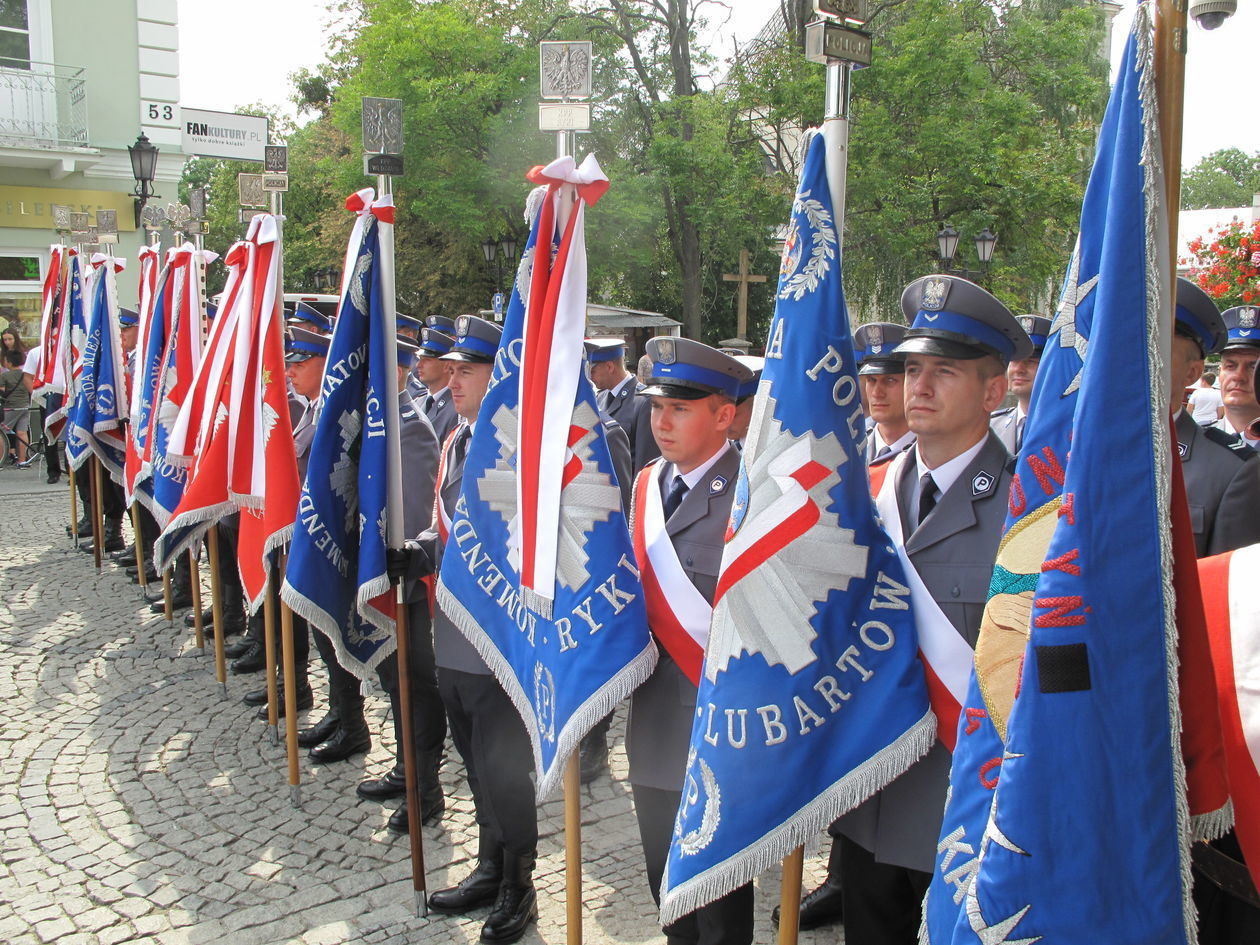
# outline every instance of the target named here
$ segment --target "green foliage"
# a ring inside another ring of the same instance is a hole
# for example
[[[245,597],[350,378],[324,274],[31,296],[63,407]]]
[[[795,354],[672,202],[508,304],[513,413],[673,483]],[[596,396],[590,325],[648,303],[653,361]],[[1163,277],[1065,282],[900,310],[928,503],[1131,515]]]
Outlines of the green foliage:
[[[1255,194],[1260,193],[1260,151],[1251,156],[1236,148],[1226,148],[1210,154],[1183,174],[1181,192],[1181,210],[1250,206]]]

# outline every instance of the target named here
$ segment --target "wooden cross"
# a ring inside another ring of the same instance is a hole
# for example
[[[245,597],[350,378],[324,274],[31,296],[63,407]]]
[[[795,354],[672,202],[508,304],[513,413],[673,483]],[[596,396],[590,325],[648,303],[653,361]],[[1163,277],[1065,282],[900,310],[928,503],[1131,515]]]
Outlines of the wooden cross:
[[[767,277],[763,275],[754,275],[749,272],[750,252],[746,249],[741,249],[739,261],[739,274],[722,274],[723,281],[740,282],[738,298],[736,338],[747,339],[747,330],[748,287],[752,283],[763,283],[767,281]]]

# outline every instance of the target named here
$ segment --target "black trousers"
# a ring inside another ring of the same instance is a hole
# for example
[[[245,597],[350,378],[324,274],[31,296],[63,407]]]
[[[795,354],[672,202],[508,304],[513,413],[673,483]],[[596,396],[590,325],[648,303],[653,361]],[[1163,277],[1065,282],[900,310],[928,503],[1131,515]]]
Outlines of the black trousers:
[[[122,487],[112,479],[102,464],[98,471],[101,478],[102,516],[105,521],[117,522],[121,520],[125,511],[125,496]],[[88,459],[76,472],[76,486],[86,514],[90,514],[92,502],[91,471],[94,459]]]
[[[1253,945],[1260,942],[1260,910],[1224,892],[1196,869],[1193,873],[1193,897],[1199,916],[1199,940],[1202,945]],[[1213,841],[1211,845],[1241,863],[1243,858],[1235,831],[1231,830],[1223,837]]]
[[[446,712],[438,686],[428,602],[426,598],[407,604],[409,665],[408,674],[413,749],[418,763],[437,758],[441,753],[447,732]],[[398,658],[395,652],[378,665],[377,673],[382,686],[390,696],[397,748],[396,769],[403,770],[403,732],[400,711]]]
[[[691,943],[695,945],[751,945],[753,938],[753,914],[754,892],[751,882],[736,889],[719,899],[683,917],[676,922],[664,928],[669,943]],[[634,801],[650,890],[654,900],[659,905],[661,884],[682,792],[632,785]]]
[[[840,868],[844,915],[843,921],[846,945],[918,945],[923,900],[931,880],[930,873],[878,862],[870,851],[843,835],[836,839],[840,846]]]
[[[332,708],[336,709],[341,719],[350,721],[357,717],[362,722],[364,701],[359,680],[338,662],[334,644],[322,631],[315,630],[308,634],[314,637],[317,650],[327,669],[329,682],[329,701]],[[307,622],[295,614],[294,619],[296,633],[297,623],[300,619],[305,629]]]
[[[536,855],[538,833],[535,794],[530,775],[533,764],[532,749],[519,714],[494,676],[475,674],[438,667],[437,672],[439,691],[446,710],[453,742],[465,762],[476,811],[476,819],[483,837],[514,856],[527,858]]]

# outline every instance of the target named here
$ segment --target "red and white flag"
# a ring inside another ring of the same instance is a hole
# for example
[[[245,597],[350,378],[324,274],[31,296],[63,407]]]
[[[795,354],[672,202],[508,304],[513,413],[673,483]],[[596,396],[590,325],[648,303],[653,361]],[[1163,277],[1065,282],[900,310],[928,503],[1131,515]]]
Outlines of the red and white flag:
[[[582,468],[571,451],[573,407],[583,359],[587,293],[587,262],[584,231],[585,207],[597,202],[609,185],[594,155],[588,155],[579,167],[569,155],[528,173],[530,182],[549,187],[540,212],[539,235],[527,305],[520,376],[520,438],[516,504],[520,512],[520,570],[523,598],[530,607],[549,618],[554,600],[559,541],[561,496],[571,462]],[[559,243],[550,267],[542,249],[550,249],[558,235]]]
[[[1233,801],[1236,833],[1254,883],[1260,888],[1260,580],[1260,545],[1254,545],[1198,561],[1216,681],[1230,792]]]
[[[45,388],[51,391],[53,372],[59,356],[62,308],[61,302],[64,286],[68,248],[63,245],[55,244],[50,247],[50,263],[42,288],[39,352],[33,384],[33,390],[38,391]]]
[[[151,325],[156,285],[160,261],[158,251],[150,246],[143,246],[139,252],[139,289],[137,315],[137,339],[130,371],[127,376],[129,419],[126,443],[126,456],[124,472],[124,485],[128,503],[134,500],[135,487],[139,480],[142,467],[141,426],[143,374],[148,335]]]

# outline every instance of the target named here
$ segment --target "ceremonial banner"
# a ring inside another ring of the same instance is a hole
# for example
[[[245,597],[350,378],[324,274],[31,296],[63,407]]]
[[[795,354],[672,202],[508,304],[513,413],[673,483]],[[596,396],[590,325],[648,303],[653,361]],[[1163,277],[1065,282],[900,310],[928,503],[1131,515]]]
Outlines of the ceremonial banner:
[[[477,648],[521,714],[533,748],[540,801],[562,783],[564,765],[590,727],[605,716],[651,673],[657,655],[648,633],[642,592],[620,494],[591,384],[581,381],[586,293],[584,215],[608,185],[593,155],[579,167],[568,156],[530,173],[531,181],[548,186],[537,210],[513,288],[494,371],[469,446],[459,499],[443,558],[438,594],[440,607]],[[565,226],[559,218],[561,202],[572,210]]]
[[[141,499],[150,509],[160,528],[164,528],[178,506],[187,483],[187,467],[175,464],[168,455],[170,440],[179,411],[191,392],[194,377],[202,359],[206,305],[198,269],[216,258],[217,254],[197,249],[189,242],[174,251],[168,265],[169,273],[166,284],[160,291],[158,303],[166,307],[165,318],[168,332],[150,418],[146,446],[151,493],[141,491]]]
[[[139,250],[139,283],[137,340],[128,380],[129,422],[127,429],[124,486],[128,504],[134,501],[136,488],[143,466],[143,446],[145,427],[141,419],[145,368],[145,357],[154,308],[154,299],[160,262],[157,251],[153,247],[145,246]]]
[[[67,414],[77,395],[77,379],[82,370],[82,359],[86,340],[85,281],[79,253],[73,249],[68,252],[68,262],[65,268],[66,280],[61,289],[59,322],[53,354],[55,360],[49,367],[46,383],[50,392],[63,394],[61,405],[47,411],[45,418],[45,429],[50,440],[59,438],[65,425]]]
[[[244,372],[244,383],[238,387],[233,373],[232,394],[243,393],[246,400],[233,404],[228,473],[229,493],[241,508],[238,561],[246,599],[253,613],[263,603],[274,552],[292,536],[300,489],[294,442],[287,397],[279,272],[282,254],[279,226],[273,214],[256,215],[251,222],[249,240],[253,261],[248,274],[249,322],[242,321],[237,338],[249,342],[248,358],[240,360],[241,347],[238,343],[236,370]]]
[[[320,405],[301,494],[282,594],[283,600],[333,642],[341,665],[363,680],[395,649],[395,605],[386,566],[389,480],[402,483],[397,454],[389,449],[389,427],[397,428],[397,394],[397,366],[390,267],[382,265],[382,244],[392,252],[393,204],[390,196],[373,203],[371,190],[352,195],[346,205],[359,214],[349,242],[354,252],[330,343],[321,391]]]
[[[53,386],[55,369],[60,357],[59,350],[62,337],[61,326],[61,301],[64,284],[68,247],[55,243],[50,248],[50,264],[43,283],[41,298],[41,316],[39,340],[40,353],[36,365],[36,372],[32,385],[34,393],[39,393],[41,397],[49,393],[55,393],[58,389]]]
[[[929,891],[927,929],[932,942],[1098,942],[1139,945],[1191,942],[1195,937],[1189,885],[1189,820],[1180,739],[1170,498],[1172,479],[1166,367],[1169,355],[1168,259],[1156,121],[1150,13],[1139,5],[1102,128],[1071,266],[1034,391],[1028,431],[1011,494],[1012,525],[1003,543],[975,664],[988,718],[1004,745],[986,733],[985,748],[969,751],[968,766],[993,750],[995,764],[979,767],[988,782],[996,781],[986,822],[978,827],[958,805],[958,796],[975,789],[976,769],[962,767],[968,715],[960,722],[960,748],[951,783],[955,797],[943,826],[934,887]],[[1054,410],[1071,410],[1070,426],[1051,434]]]
[[[897,777],[932,747],[937,727],[919,658],[907,576],[874,511],[862,448],[864,429],[854,351],[843,290],[837,228],[826,172],[826,141],[816,133],[809,145],[790,219],[763,372],[744,449],[699,687],[683,796],[662,884],[661,920],[666,925],[744,884]]]
[[[191,392],[178,413],[168,445],[168,460],[176,467],[188,466],[187,485],[171,518],[155,542],[153,554],[156,569],[165,570],[183,552],[193,547],[214,523],[237,508],[228,495],[228,444],[233,425],[229,413],[228,395],[234,364],[234,345],[240,321],[248,322],[250,297],[242,288],[249,283],[247,270],[253,258],[249,242],[236,243],[225,257],[228,273],[221,306],[211,326],[204,357],[194,379]]]
[[[1207,615],[1222,724],[1224,729],[1230,789],[1234,805],[1236,834],[1253,881],[1260,889],[1260,584],[1260,545],[1254,545],[1198,562],[1208,604]]]
[[[116,274],[124,268],[125,262],[98,253],[91,261],[96,270],[91,286],[91,299],[81,369],[78,373],[76,394],[68,415],[66,442],[67,457],[72,467],[77,471],[88,457],[95,453],[111,477],[121,483],[125,458],[122,422],[126,414],[123,363],[118,315]]]
[[[172,330],[174,306],[172,302],[176,287],[172,263],[177,249],[167,250],[166,259],[155,280],[148,313],[141,311],[143,335],[138,339],[133,395],[132,434],[135,441],[136,458],[128,468],[132,495],[150,509],[153,500],[152,469],[152,437],[154,422],[160,403],[158,397],[167,345]]]

